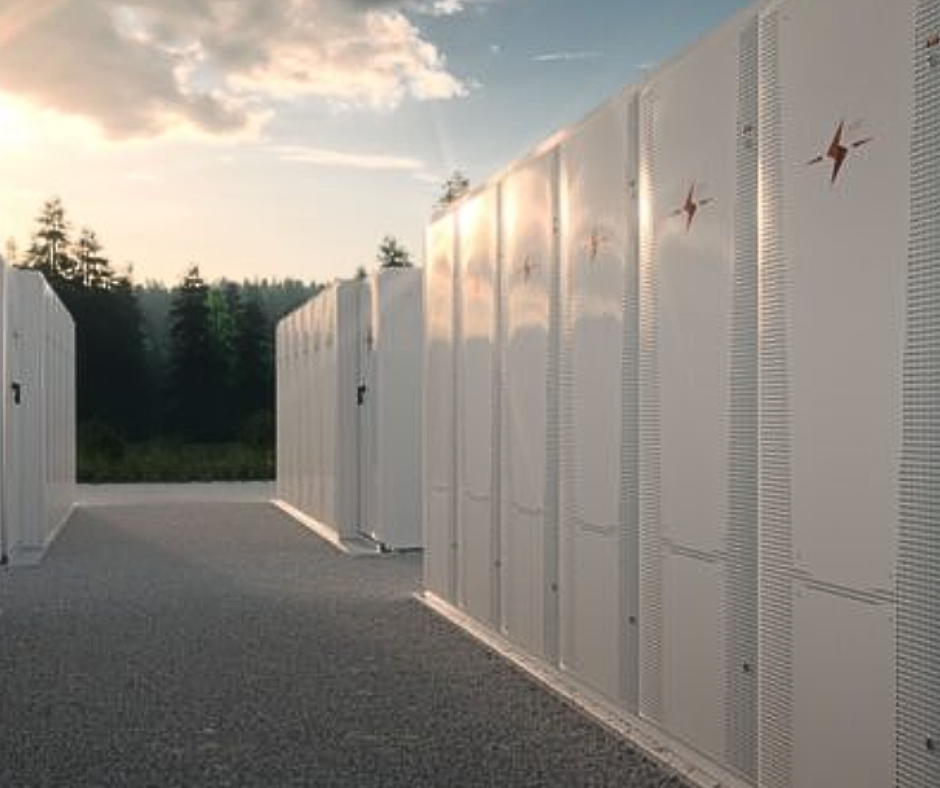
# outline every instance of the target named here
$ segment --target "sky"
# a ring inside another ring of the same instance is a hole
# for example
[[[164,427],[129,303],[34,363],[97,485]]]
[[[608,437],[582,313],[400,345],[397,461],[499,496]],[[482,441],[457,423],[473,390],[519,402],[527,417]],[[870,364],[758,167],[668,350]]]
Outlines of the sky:
[[[477,183],[573,121],[749,3],[743,0],[0,0],[0,237],[26,247],[41,203],[52,195],[62,197],[74,226],[94,228],[117,266],[133,265],[135,280],[174,282],[194,263],[208,279],[295,278],[322,282],[352,275],[359,266],[373,267],[378,244],[386,233],[398,237],[421,263],[425,225],[444,178],[457,169]]]

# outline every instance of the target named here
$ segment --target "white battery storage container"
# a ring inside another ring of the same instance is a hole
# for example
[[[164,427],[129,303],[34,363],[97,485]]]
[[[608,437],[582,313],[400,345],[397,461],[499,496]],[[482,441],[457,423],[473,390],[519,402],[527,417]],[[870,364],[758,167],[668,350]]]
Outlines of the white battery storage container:
[[[6,272],[4,323],[7,392],[5,396],[3,434],[5,475],[3,489],[3,546],[12,563],[32,564],[40,560],[71,512],[75,499],[76,464],[75,459],[75,344],[72,318],[40,273],[11,268]]]
[[[421,547],[421,393],[423,340],[422,273],[419,269],[381,271],[370,279],[333,284],[283,320],[278,331],[280,364],[278,384],[282,391],[278,433],[283,445],[279,447],[278,489],[281,502],[329,530],[341,541],[365,535],[385,548],[394,550]]]

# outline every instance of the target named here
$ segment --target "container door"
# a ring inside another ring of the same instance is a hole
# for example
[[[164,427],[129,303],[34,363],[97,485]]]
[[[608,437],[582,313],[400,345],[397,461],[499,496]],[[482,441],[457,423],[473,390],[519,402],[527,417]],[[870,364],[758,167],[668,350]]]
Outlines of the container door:
[[[636,688],[636,471],[635,386],[624,397],[625,338],[629,343],[635,381],[637,243],[634,224],[628,217],[636,208],[635,136],[629,119],[633,96],[615,99],[592,117],[562,145],[563,319],[561,410],[562,414],[561,469],[562,486],[560,610],[562,667],[613,701],[634,707]],[[625,322],[626,288],[630,290],[629,338]],[[630,497],[623,498],[625,473]]]
[[[454,294],[456,257],[454,216],[449,214],[430,226],[427,240],[426,289],[424,427],[424,506],[425,586],[432,593],[451,602],[456,602],[455,468],[455,401]]]
[[[460,300],[460,341],[458,347],[459,422],[458,433],[459,500],[458,519],[460,578],[459,603],[466,611],[480,620],[498,626],[498,571],[499,551],[498,506],[495,493],[499,470],[498,441],[499,386],[497,372],[498,194],[495,188],[478,194],[460,209],[460,282],[457,288]]]
[[[650,81],[641,98],[643,228],[641,275],[640,459],[641,641],[640,712],[686,743],[753,780],[756,773],[757,512],[756,507],[757,428],[756,275],[756,19],[728,25]]]
[[[504,181],[501,220],[504,255],[505,329],[504,368],[504,434],[505,461],[502,467],[503,627],[506,636],[526,650],[554,662],[557,655],[557,539],[557,314],[557,149],[519,166]]]
[[[359,530],[366,535],[374,535],[376,528],[376,437],[375,402],[379,394],[376,389],[375,363],[377,339],[373,308],[373,286],[370,282],[363,284],[360,294],[360,362],[358,396],[359,416],[359,447],[360,511]]]
[[[41,513],[32,509],[33,488],[38,482],[38,466],[33,457],[38,450],[37,441],[42,440],[41,425],[35,422],[33,399],[40,393],[32,386],[37,369],[30,370],[29,346],[25,322],[27,311],[36,306],[22,301],[31,293],[29,287],[16,287],[15,302],[11,302],[12,313],[9,325],[9,386],[7,391],[8,427],[6,511],[10,541],[8,547],[11,557],[29,547],[40,529],[39,521]]]
[[[336,492],[336,433],[339,416],[337,409],[336,393],[337,385],[335,353],[335,312],[337,292],[334,287],[325,293],[321,316],[320,361],[318,386],[320,393],[320,451],[319,458],[322,470],[321,477],[321,501],[322,521],[339,532]]]
[[[762,444],[762,662],[761,779],[768,788],[813,788],[824,785],[882,788],[887,785],[936,785],[937,781],[908,776],[896,784],[895,661],[896,576],[905,337],[905,290],[909,246],[914,63],[927,68],[931,39],[939,34],[936,2],[932,4],[934,24],[916,43],[918,55],[912,54],[915,26],[916,0],[828,0],[824,3],[781,2],[768,11],[762,21],[761,137],[763,141],[761,270]],[[901,743],[923,754],[937,729]],[[917,298],[910,315],[936,317],[936,304]],[[929,142],[914,152],[936,157],[936,126],[931,127]],[[936,641],[931,640],[930,672],[936,676]],[[929,224],[936,250],[936,202]],[[901,629],[902,656],[910,644]],[[936,72],[928,90],[936,97]],[[910,412],[922,413],[916,399]]]

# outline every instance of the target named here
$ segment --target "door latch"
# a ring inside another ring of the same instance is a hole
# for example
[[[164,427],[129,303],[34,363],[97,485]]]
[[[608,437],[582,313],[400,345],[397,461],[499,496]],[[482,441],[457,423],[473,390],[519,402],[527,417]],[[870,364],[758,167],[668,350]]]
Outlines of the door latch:
[[[357,403],[360,407],[364,404],[367,388],[364,384],[360,384],[357,388]]]
[[[21,383],[14,381],[11,385],[13,396],[13,403],[16,405],[20,405],[22,402],[22,389],[23,387]]]

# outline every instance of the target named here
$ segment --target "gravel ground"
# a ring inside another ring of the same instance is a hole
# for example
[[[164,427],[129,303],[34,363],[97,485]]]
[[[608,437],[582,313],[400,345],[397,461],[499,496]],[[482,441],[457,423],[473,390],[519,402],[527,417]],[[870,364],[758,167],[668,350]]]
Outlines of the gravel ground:
[[[210,483],[160,484],[122,484],[78,485],[77,498],[81,505],[135,505],[145,503],[256,503],[269,501],[275,495],[275,484],[271,482],[216,482]]]
[[[40,568],[5,570],[0,576],[0,780],[2,788],[201,788],[210,786],[431,788],[617,786],[621,788],[681,788],[678,779],[664,776],[654,765],[410,598],[420,575],[420,556],[352,559],[340,555],[269,505],[209,503],[102,507],[78,511]]]

